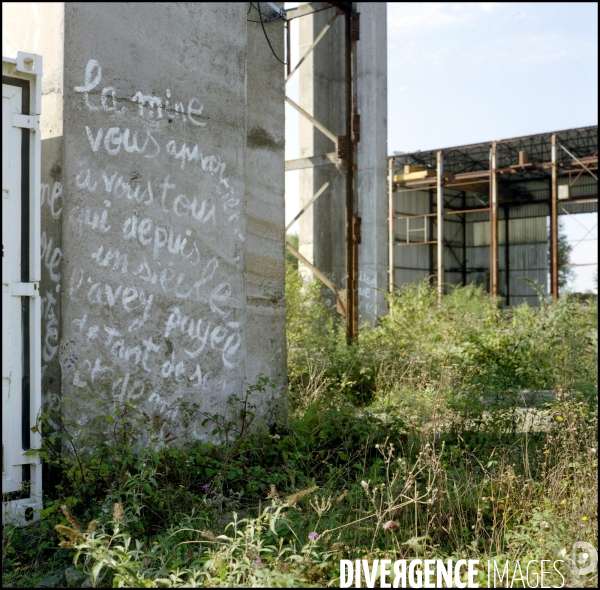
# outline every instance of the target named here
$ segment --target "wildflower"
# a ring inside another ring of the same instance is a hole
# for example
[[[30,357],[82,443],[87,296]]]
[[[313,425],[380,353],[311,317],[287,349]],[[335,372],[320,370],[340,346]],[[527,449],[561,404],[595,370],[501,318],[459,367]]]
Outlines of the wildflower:
[[[558,415],[556,419],[558,420],[556,421],[563,421],[563,417],[559,415]]]
[[[587,516],[583,516],[582,519],[583,522],[585,522],[589,519],[588,518]]]
[[[211,485],[207,483],[202,486],[203,491],[205,492],[209,492],[211,488]]]
[[[319,538],[319,534],[315,531],[308,533],[308,537],[310,541],[315,541]]]
[[[261,563],[261,561],[260,557],[256,557],[254,560],[255,565],[257,565]]]

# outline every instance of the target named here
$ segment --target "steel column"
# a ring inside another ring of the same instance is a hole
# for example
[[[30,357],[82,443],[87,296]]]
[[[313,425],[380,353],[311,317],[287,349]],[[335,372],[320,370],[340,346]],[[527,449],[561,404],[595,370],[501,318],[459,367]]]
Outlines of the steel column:
[[[393,157],[388,157],[388,208],[389,212],[388,225],[388,239],[389,273],[389,292],[393,294],[394,286],[394,280],[395,262],[394,258],[395,236],[394,229],[395,207],[393,191],[394,186],[393,173]]]
[[[444,270],[443,259],[443,216],[444,212],[443,189],[443,156],[442,151],[438,151],[437,154],[437,284],[438,300],[440,303],[443,293]]]
[[[552,134],[551,141],[551,160],[552,164],[551,171],[551,199],[550,234],[550,242],[551,258],[550,262],[551,286],[551,292],[554,299],[559,298],[558,271],[558,202],[557,193],[558,189],[557,172],[557,149],[556,134]]]
[[[491,146],[490,169],[490,259],[490,287],[489,291],[492,296],[498,296],[499,292],[498,243],[498,196],[497,169],[497,145],[495,141]]]
[[[353,35],[353,20],[358,16],[352,11],[347,11],[345,15],[345,108],[346,130],[345,144],[346,152],[345,170],[346,176],[346,319],[346,340],[348,345],[356,341],[358,334],[358,258],[357,246],[360,240],[360,223],[355,214],[355,180],[354,176],[356,144],[358,140],[358,130],[355,126],[358,121],[357,116],[355,79],[356,81],[356,40]]]

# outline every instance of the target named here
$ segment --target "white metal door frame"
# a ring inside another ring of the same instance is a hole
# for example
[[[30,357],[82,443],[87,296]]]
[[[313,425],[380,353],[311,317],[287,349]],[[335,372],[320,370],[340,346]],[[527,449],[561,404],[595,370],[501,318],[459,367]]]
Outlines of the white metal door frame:
[[[3,327],[2,350],[3,427],[2,440],[3,453],[2,462],[2,521],[22,524],[37,519],[42,505],[42,486],[41,465],[38,455],[26,452],[40,447],[40,434],[31,430],[35,425],[41,404],[41,309],[39,293],[40,269],[40,164],[41,146],[40,129],[42,57],[19,51],[15,58],[3,57],[3,96],[2,205],[3,213],[2,236],[2,303]]]

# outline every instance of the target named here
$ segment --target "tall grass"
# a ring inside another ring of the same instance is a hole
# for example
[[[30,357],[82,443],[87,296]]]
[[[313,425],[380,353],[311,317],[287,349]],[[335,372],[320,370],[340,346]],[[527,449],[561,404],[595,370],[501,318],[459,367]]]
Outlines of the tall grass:
[[[579,579],[570,558],[574,541],[597,543],[597,304],[569,298],[506,310],[477,287],[455,288],[438,306],[435,293],[427,283],[405,286],[389,300],[390,314],[373,327],[363,327],[358,345],[346,347],[342,319],[326,306],[319,284],[304,285],[290,264],[287,280],[290,417],[268,429],[243,414],[243,434],[232,445],[190,443],[180,448],[154,448],[134,454],[125,437],[121,446],[98,443],[92,456],[81,455],[77,467],[64,456],[53,458],[65,468],[61,486],[46,503],[47,522],[58,523],[64,549],[98,585],[145,586],[262,586],[338,585],[340,559],[409,559],[413,557],[495,560],[500,564],[543,559],[563,559],[563,574],[570,585],[597,586],[597,571]],[[18,582],[9,548],[24,550],[24,543],[13,530],[6,537],[5,565]],[[115,422],[126,414],[128,426],[148,427],[127,408],[110,417]],[[249,388],[249,396],[266,390],[266,381]],[[561,585],[557,574],[545,582]],[[76,521],[95,521],[88,529]],[[82,486],[81,478],[97,484]]]

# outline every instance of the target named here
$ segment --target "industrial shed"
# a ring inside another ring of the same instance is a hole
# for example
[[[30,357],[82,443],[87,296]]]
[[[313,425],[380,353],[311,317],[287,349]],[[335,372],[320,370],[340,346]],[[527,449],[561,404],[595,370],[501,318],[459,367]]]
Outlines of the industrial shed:
[[[491,294],[501,296],[505,305],[511,306],[526,302],[533,306],[540,302],[536,287],[558,298],[558,216],[597,212],[598,126],[593,126],[489,142],[411,153],[397,153],[389,157],[389,270],[390,290],[428,277],[437,281],[439,293],[447,292],[452,285],[482,284]]]

